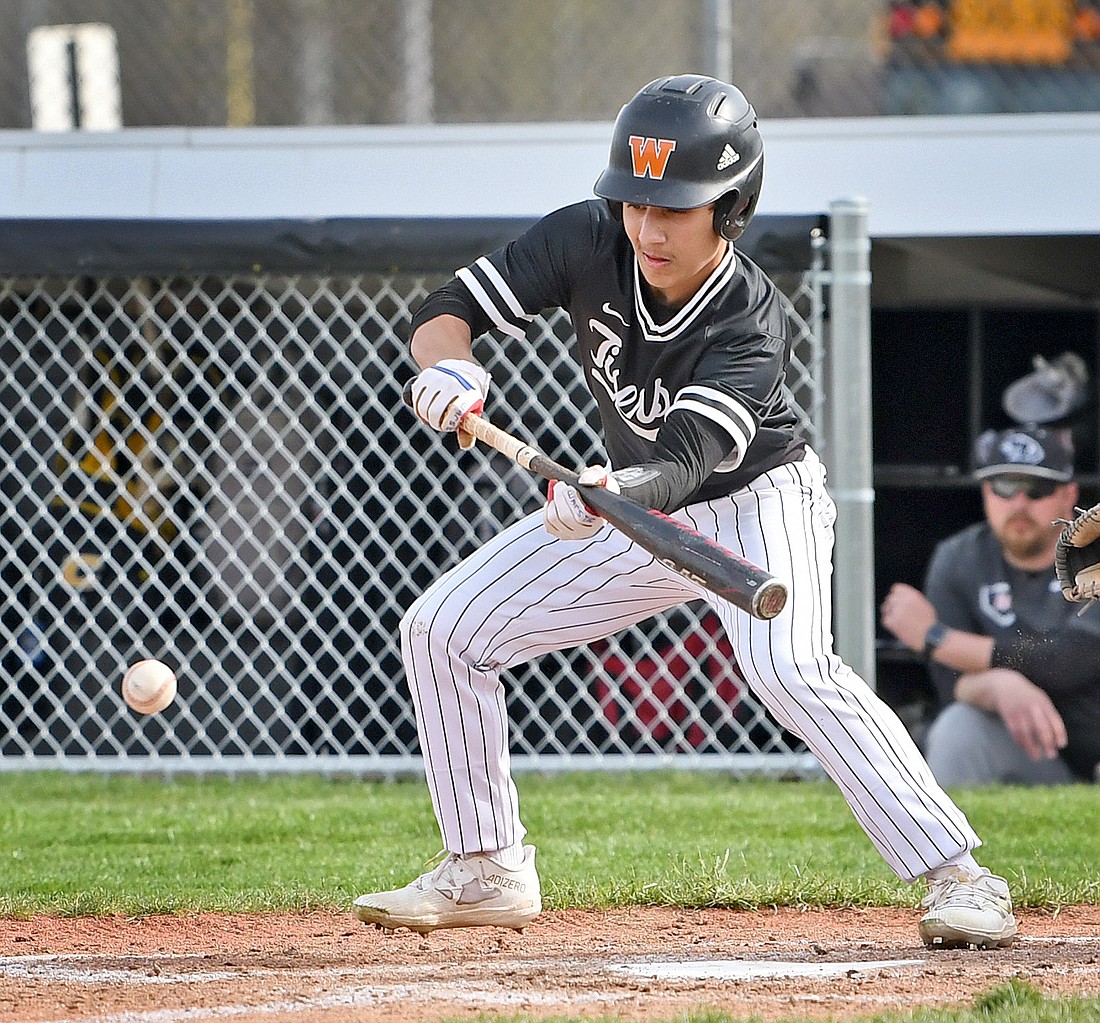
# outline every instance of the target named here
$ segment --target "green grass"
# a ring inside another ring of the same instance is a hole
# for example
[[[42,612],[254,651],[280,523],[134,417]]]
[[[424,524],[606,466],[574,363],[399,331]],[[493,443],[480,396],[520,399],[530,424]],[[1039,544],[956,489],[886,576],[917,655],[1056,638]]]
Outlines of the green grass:
[[[142,914],[165,912],[345,909],[360,891],[406,883],[438,849],[438,834],[423,781],[391,783],[309,777],[155,779],[84,774],[9,774],[0,776],[0,916]],[[897,881],[858,827],[838,791],[828,782],[746,781],[708,774],[644,773],[518,777],[530,839],[537,844],[547,908],[656,904],[741,907],[776,906],[915,905],[921,891]],[[992,788],[959,791],[956,799],[986,841],[980,860],[1010,879],[1018,905],[1047,907],[1100,902],[1100,882],[1095,867],[1095,825],[1100,816],[1100,787],[1075,786],[1053,789]],[[959,1009],[923,1009],[865,1017],[861,1023],[1100,1023],[1100,998],[1049,998],[1015,978]],[[702,1010],[667,1023],[736,1023],[731,1016]]]
[[[423,781],[390,783],[308,777],[155,779],[84,774],[8,774],[0,777],[0,916],[71,915],[346,908],[358,892],[406,883],[439,848],[438,834]],[[518,782],[531,841],[537,843],[547,908],[652,904],[751,907],[765,906],[914,905],[921,892],[894,877],[856,824],[838,791],[828,782],[795,783],[676,773],[641,773],[628,775],[519,776]],[[1094,852],[1100,787],[1075,786],[1049,790],[996,788],[957,792],[957,799],[987,843],[979,859],[1011,880],[1018,905],[1047,907],[1100,901]]]

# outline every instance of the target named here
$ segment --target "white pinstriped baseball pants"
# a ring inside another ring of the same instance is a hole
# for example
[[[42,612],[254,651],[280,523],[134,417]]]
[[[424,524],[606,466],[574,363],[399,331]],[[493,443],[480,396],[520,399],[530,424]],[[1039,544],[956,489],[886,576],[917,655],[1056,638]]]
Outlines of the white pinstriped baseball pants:
[[[803,739],[838,786],[867,835],[897,875],[909,882],[980,842],[965,817],[938,784],[900,720],[832,650],[831,592],[834,504],[826,491],[823,465],[810,451],[805,460],[772,469],[730,497],[692,505],[675,514],[694,528],[789,583],[789,599],[782,613],[770,621],[757,620],[670,570],[609,525],[588,541],[559,541],[544,531],[541,510],[515,523],[435,582],[409,609],[400,625],[404,664],[413,699],[430,792],[446,850],[459,853],[494,851],[521,841],[525,833],[509,768],[508,729],[501,671],[548,652],[598,640],[675,605],[702,597],[719,615],[749,686],[778,722]]]

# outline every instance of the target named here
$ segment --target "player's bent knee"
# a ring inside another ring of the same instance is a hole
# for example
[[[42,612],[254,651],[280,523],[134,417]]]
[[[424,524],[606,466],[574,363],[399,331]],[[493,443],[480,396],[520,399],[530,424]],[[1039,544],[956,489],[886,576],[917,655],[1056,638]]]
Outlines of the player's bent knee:
[[[422,598],[414,602],[405,612],[399,624],[399,635],[402,648],[407,650],[419,643],[426,644],[429,630],[427,622],[431,620],[431,614],[425,614]]]
[[[404,614],[399,625],[399,633],[402,650],[407,654],[414,654],[418,651],[433,657],[452,657],[451,645],[456,640],[453,619],[441,610],[439,602],[434,599],[431,591],[427,591],[414,601]]]

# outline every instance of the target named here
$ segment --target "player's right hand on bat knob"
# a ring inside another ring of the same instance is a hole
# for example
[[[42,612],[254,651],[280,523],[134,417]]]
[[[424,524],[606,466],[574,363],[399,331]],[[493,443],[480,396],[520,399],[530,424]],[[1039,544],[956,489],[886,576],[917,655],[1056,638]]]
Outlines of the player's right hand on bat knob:
[[[553,479],[549,485],[546,505],[544,509],[544,522],[546,530],[557,538],[567,540],[581,540],[594,536],[604,524],[603,518],[586,505],[577,489],[571,485]],[[606,466],[588,466],[579,473],[578,482],[586,486],[602,486],[617,494],[621,488]]]
[[[490,381],[489,373],[477,363],[459,359],[447,359],[425,369],[411,383],[411,405],[417,416],[434,429],[445,433],[458,431],[459,445],[466,449],[474,445],[474,436],[458,429],[462,417],[469,412],[480,413],[488,396]]]

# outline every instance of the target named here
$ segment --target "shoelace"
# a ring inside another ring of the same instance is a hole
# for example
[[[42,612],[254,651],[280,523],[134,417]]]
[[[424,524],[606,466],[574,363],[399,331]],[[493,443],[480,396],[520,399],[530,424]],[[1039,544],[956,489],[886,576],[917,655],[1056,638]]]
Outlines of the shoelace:
[[[980,909],[992,906],[1000,907],[1002,902],[997,893],[991,891],[983,885],[984,877],[971,880],[955,877],[947,877],[931,881],[928,894],[921,901],[922,908],[941,907],[947,905]]]
[[[460,859],[458,854],[451,853],[446,850],[442,850],[428,861],[428,865],[438,858],[444,857],[434,868],[418,877],[414,883],[420,891],[430,886],[437,886],[440,881],[458,888],[459,883],[454,871]]]

